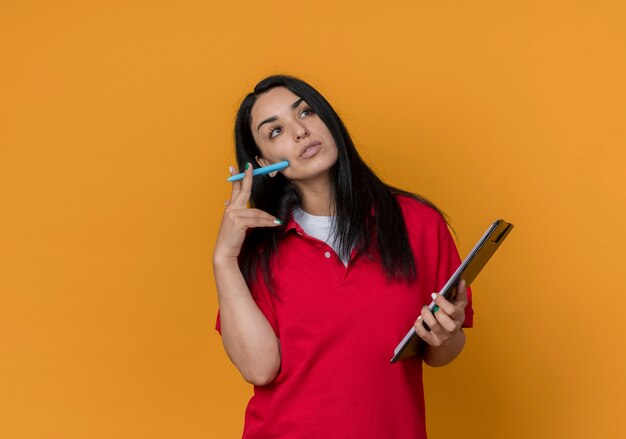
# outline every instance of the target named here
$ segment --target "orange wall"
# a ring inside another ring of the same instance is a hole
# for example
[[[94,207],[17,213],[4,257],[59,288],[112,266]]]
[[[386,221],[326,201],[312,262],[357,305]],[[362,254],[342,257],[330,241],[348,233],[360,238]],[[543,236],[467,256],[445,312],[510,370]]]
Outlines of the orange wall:
[[[271,1],[220,3],[192,1],[25,1],[0,4],[0,438],[238,438],[249,390],[228,360],[213,329],[216,303],[210,260],[224,200],[228,196],[227,167],[233,163],[231,132],[237,103],[259,78],[276,71],[299,75],[319,88],[340,111],[367,161],[387,181],[431,198],[452,217],[463,256],[496,216],[510,220],[517,227],[474,285],[476,318],[465,353],[453,366],[425,372],[431,438],[622,438],[626,436],[624,310],[626,123],[626,7],[623,1],[444,1],[283,3]]]

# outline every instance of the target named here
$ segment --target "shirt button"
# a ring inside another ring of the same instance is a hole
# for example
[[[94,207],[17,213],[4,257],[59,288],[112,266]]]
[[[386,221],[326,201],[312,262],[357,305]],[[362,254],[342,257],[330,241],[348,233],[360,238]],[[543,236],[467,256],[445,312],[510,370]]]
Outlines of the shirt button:
[[[324,254],[325,258],[329,259],[331,257],[331,253],[327,251]]]

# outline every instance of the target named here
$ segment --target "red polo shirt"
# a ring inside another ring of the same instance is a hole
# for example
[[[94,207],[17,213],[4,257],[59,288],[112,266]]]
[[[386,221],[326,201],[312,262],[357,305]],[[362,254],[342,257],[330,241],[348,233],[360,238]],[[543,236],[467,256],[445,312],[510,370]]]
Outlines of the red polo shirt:
[[[286,225],[286,233],[279,243],[278,256],[271,261],[276,296],[270,294],[262,281],[250,287],[251,293],[280,340],[282,364],[279,374],[270,385],[255,388],[245,414],[244,438],[325,439],[426,438],[421,359],[413,358],[390,364],[394,349],[415,321],[422,307],[430,303],[430,294],[440,289],[460,263],[458,252],[444,220],[435,210],[409,197],[399,196],[417,269],[417,280],[412,286],[399,282],[387,282],[375,248],[366,253],[358,253],[346,268],[330,246],[307,235],[292,218]],[[464,327],[472,326],[471,294],[469,290]]]

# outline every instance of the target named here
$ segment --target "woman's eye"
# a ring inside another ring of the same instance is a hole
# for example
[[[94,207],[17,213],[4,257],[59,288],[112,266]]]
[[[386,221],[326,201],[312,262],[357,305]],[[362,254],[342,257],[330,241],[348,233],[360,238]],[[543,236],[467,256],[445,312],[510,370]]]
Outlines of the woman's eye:
[[[311,114],[313,114],[313,110],[309,108],[304,108],[306,109],[303,109],[301,113],[300,112],[301,117],[307,116]]]
[[[276,137],[281,132],[281,128],[279,126],[275,126],[269,129],[269,137],[272,138]]]

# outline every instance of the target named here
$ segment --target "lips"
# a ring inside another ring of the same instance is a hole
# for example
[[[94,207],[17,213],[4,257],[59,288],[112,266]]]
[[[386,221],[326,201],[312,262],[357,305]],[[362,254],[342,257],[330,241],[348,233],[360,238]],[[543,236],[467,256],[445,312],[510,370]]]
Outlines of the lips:
[[[299,158],[306,158],[310,157],[314,155],[318,152],[321,147],[321,142],[316,141],[312,141],[304,145],[300,151]]]

